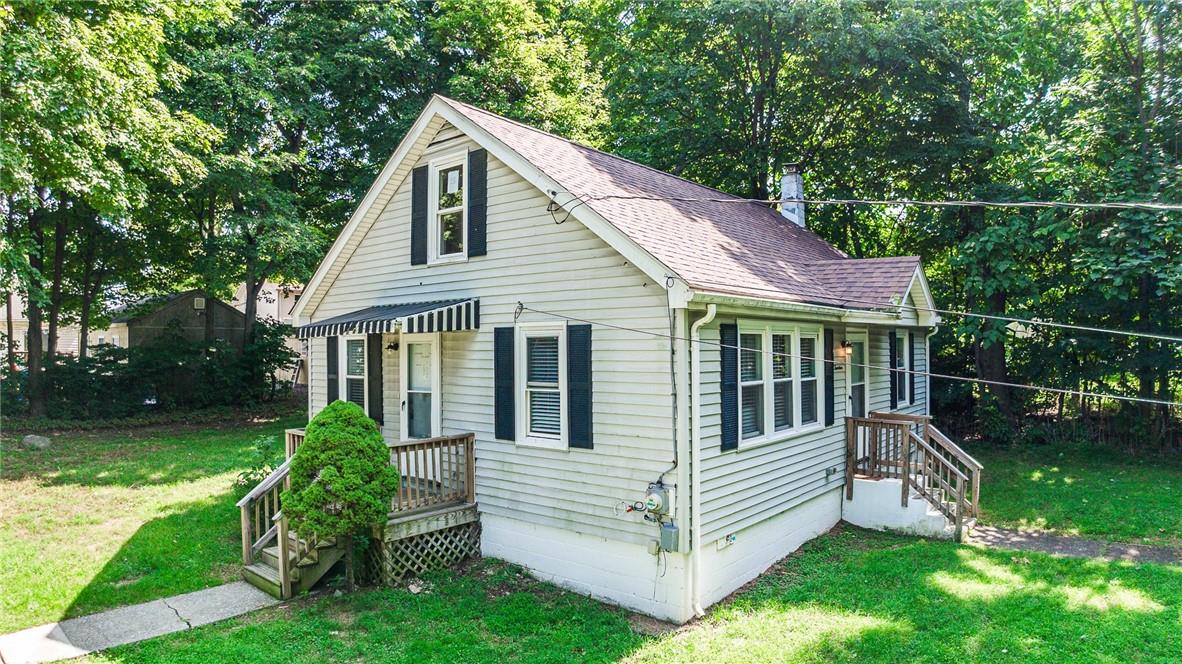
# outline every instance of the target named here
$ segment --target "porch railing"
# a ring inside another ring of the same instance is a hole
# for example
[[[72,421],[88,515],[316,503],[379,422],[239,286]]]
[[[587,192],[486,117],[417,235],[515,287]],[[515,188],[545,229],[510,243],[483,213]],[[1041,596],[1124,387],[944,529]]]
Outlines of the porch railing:
[[[475,502],[474,461],[474,433],[388,443],[392,464],[399,469],[401,477],[399,491],[392,502],[392,513],[405,513],[453,503]]]
[[[286,458],[290,459],[304,440],[305,432],[304,428],[293,428],[285,430],[285,450]]]
[[[954,522],[957,539],[961,536],[964,519],[978,517],[981,473],[984,467],[930,423],[930,417],[895,413],[873,412],[866,418],[847,417],[847,456],[846,493],[852,500],[854,476],[859,475],[875,478],[897,478],[902,480],[901,505],[906,507],[912,488]]]

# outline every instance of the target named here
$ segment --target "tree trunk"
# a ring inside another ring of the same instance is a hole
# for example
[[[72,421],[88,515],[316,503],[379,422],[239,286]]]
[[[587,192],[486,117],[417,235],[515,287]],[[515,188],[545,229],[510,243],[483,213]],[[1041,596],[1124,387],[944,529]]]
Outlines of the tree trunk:
[[[353,535],[347,535],[343,537],[345,549],[346,577],[346,592],[352,592],[355,590],[354,550]]]
[[[90,319],[92,302],[98,290],[91,284],[97,274],[94,266],[97,240],[96,235],[95,224],[88,224],[89,228],[81,257],[83,264],[82,295],[80,311],[78,349],[78,358],[85,359],[88,355],[88,339],[90,327]]]
[[[31,271],[29,288],[26,289],[26,307],[28,323],[28,341],[26,349],[26,366],[28,371],[27,386],[27,395],[29,406],[29,415],[33,417],[44,417],[47,413],[47,395],[43,371],[42,316],[41,307],[38,301],[44,263],[44,234],[42,226],[42,217],[49,192],[43,188],[38,191],[40,202],[29,213],[28,224],[33,246],[29,259]]]
[[[17,370],[14,331],[13,293],[5,293],[6,297],[6,359],[10,373],[15,373]]]
[[[46,367],[47,372],[52,372],[56,359],[59,340],[59,328],[62,303],[62,285],[64,269],[64,262],[67,227],[63,212],[59,210],[59,214],[54,226],[54,247],[52,280],[51,284],[50,305],[48,313],[48,341],[46,349],[47,362]]]
[[[986,381],[1009,382],[1004,334],[1000,340],[989,342],[983,341],[980,334],[973,341],[975,367],[978,377]],[[987,390],[995,398],[998,409],[1011,430],[1017,430],[1017,416],[1010,387],[990,385]],[[985,298],[988,314],[1005,315],[1006,293],[996,292]],[[982,325],[992,325],[995,323],[987,322]],[[972,306],[970,299],[970,311]]]

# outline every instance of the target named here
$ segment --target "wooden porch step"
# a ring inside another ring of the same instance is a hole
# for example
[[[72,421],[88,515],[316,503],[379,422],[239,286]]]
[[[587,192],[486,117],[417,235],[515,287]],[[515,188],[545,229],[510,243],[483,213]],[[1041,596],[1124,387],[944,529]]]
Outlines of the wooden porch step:
[[[283,599],[282,596],[278,570],[260,562],[243,567],[243,578],[250,584],[279,599]]]

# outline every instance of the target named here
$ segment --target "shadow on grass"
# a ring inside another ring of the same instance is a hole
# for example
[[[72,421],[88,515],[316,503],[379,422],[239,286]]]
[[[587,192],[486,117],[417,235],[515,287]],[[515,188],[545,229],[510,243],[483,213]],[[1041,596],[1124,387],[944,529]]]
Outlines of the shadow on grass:
[[[167,514],[143,524],[119,549],[78,593],[62,617],[77,617],[115,607],[143,602],[220,584],[238,578],[241,564],[239,520],[235,493],[227,493],[174,506]]]
[[[296,416],[269,423],[231,425],[222,428],[175,432],[167,431],[139,431],[116,434],[108,433],[72,434],[55,437],[49,450],[16,450],[15,441],[5,440],[3,452],[5,461],[1,480],[35,479],[40,484],[51,486],[75,485],[85,487],[116,486],[131,487],[166,484],[189,481],[246,467],[254,456],[254,441],[260,434],[272,438],[275,449],[281,453],[283,429],[302,424],[302,417]]]
[[[1182,637],[1177,630],[1182,602],[1182,567],[1133,565],[979,549],[847,529],[819,539],[774,568],[750,589],[716,610],[696,628],[643,645],[633,658],[642,661],[864,661],[887,662],[1009,661],[1169,661],[1182,651]]]

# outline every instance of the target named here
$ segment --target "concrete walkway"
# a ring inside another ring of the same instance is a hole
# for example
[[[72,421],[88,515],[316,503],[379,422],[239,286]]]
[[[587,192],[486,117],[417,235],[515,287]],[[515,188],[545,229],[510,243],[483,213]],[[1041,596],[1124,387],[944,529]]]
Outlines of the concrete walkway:
[[[972,528],[966,542],[990,548],[1035,551],[1061,556],[1095,558],[1115,561],[1146,562],[1164,564],[1182,564],[1182,550],[1168,547],[1123,544],[1058,535],[1044,532],[1001,528],[979,525]]]
[[[21,664],[50,661],[75,657],[120,645],[136,642],[222,620],[277,604],[278,600],[243,581],[228,584],[154,601],[31,628],[0,637],[0,660],[5,664]]]

